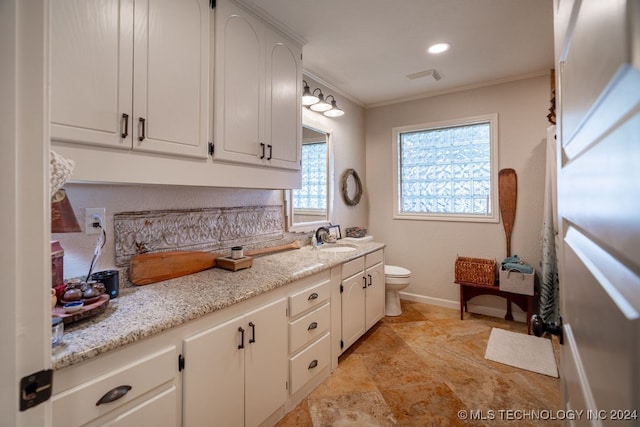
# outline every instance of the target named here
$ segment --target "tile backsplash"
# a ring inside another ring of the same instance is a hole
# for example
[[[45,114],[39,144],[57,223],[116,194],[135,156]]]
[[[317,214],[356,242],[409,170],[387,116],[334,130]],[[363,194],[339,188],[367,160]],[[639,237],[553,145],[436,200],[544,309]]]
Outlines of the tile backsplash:
[[[141,211],[135,212],[122,212],[114,214],[115,261],[117,266],[127,266],[131,257],[139,253],[181,250],[203,250],[208,251],[224,249],[237,245],[246,245],[281,239],[284,235],[282,206],[277,205],[235,207]]]

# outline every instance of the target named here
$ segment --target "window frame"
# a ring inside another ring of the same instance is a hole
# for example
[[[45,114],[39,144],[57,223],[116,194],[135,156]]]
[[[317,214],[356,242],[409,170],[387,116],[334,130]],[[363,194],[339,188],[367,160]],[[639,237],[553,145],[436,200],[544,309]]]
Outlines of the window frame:
[[[400,220],[454,221],[463,222],[499,223],[498,190],[498,113],[484,115],[404,126],[392,128],[392,135],[393,213],[393,218]],[[400,173],[401,169],[400,146],[400,136],[404,133],[424,131],[472,125],[488,123],[490,127],[490,188],[491,194],[490,213],[485,215],[452,213],[409,213],[401,212],[402,201]]]

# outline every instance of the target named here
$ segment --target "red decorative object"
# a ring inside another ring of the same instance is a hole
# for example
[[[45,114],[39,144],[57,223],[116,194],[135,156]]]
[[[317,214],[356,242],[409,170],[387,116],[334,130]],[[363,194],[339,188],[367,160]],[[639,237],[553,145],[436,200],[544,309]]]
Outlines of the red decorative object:
[[[59,241],[52,241],[51,244],[52,280],[52,287],[56,287],[64,284],[63,259],[64,255],[64,251]]]

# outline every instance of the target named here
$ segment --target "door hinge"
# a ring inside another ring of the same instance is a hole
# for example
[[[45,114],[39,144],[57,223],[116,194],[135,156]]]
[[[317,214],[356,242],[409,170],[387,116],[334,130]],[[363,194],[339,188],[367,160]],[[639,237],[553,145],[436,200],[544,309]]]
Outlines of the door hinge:
[[[208,145],[208,154],[211,156],[213,156],[214,152],[214,144],[213,142],[209,142]]]
[[[181,353],[178,358],[178,365],[179,371],[180,371],[184,370],[185,366],[185,359],[183,355]]]
[[[288,387],[288,381],[285,381],[285,390],[286,390],[290,389]]]
[[[216,5],[216,0],[211,0],[209,1],[211,9],[215,9]]]
[[[344,342],[342,339],[340,342],[340,348],[343,349],[344,347]]]
[[[343,293],[344,289],[343,285],[341,283],[340,288],[340,293]]]
[[[36,406],[41,403],[47,401],[51,397],[52,391],[53,370],[48,369],[23,377],[20,382],[19,396],[20,408],[21,412]]]

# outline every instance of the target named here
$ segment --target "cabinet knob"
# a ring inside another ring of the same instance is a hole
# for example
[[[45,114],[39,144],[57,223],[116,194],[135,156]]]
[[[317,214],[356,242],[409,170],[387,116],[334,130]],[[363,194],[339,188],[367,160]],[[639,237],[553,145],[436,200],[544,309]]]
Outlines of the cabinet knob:
[[[96,402],[96,406],[103,404],[112,402],[117,400],[125,396],[132,388],[130,385],[122,385],[112,389],[106,393]]]
[[[319,296],[318,294],[314,292],[315,293],[310,294],[308,298],[308,300],[314,300],[318,298]]]
[[[312,369],[316,367],[317,367],[318,363],[319,362],[315,359],[309,364],[308,369]]]
[[[308,327],[308,331],[311,330],[316,329],[318,325],[317,322],[312,322]]]

